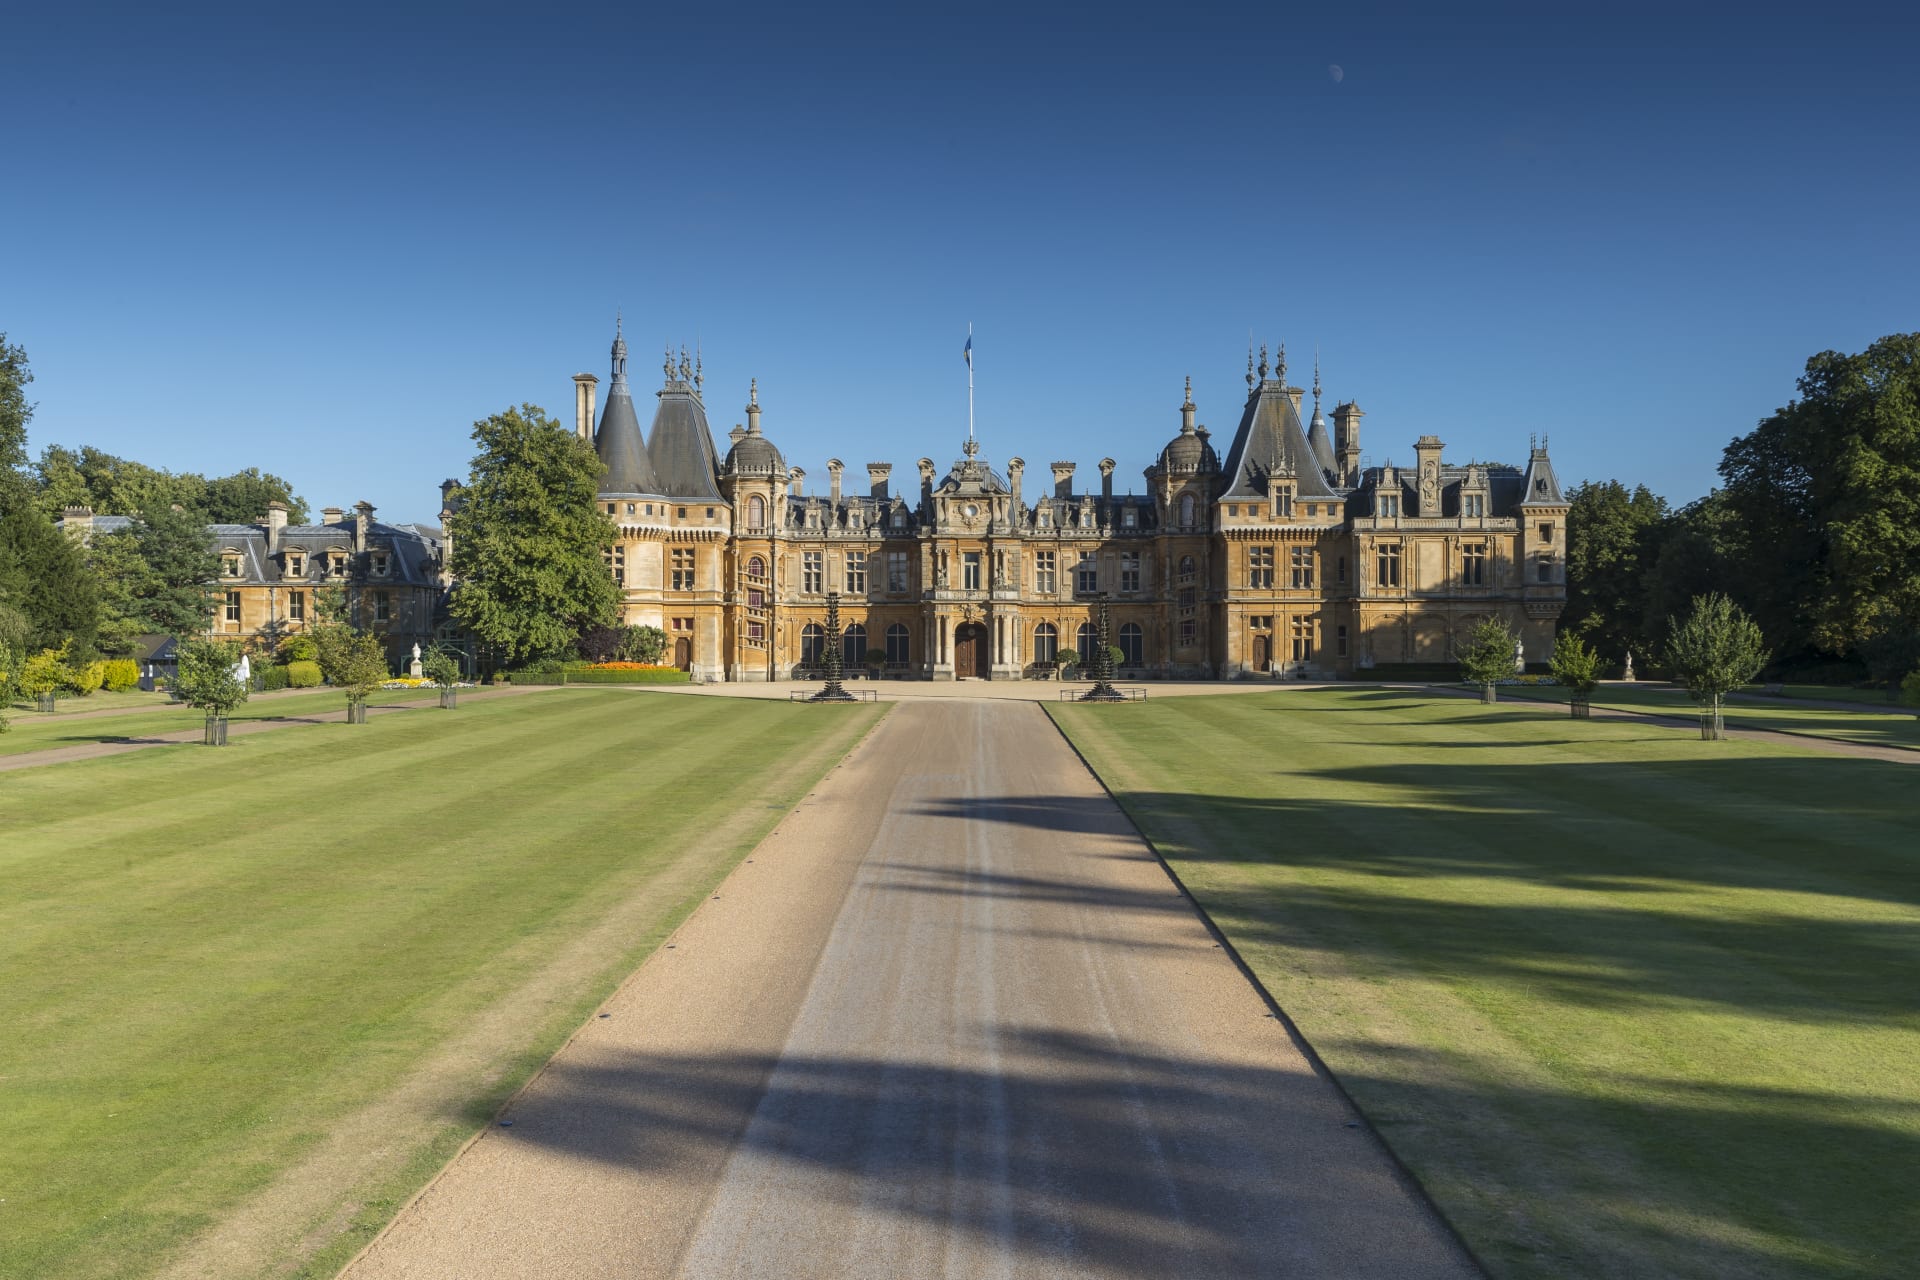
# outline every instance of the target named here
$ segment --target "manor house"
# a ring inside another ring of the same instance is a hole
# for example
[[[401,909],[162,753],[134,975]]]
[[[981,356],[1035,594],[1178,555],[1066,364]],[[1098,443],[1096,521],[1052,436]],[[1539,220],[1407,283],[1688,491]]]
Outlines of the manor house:
[[[803,476],[763,431],[756,385],[722,454],[709,427],[699,366],[669,353],[645,435],[627,380],[627,347],[616,333],[608,398],[595,426],[597,377],[576,374],[576,432],[592,442],[606,467],[598,500],[618,528],[608,565],[622,591],[624,620],[666,629],[674,662],[709,678],[766,681],[818,666],[824,650],[828,593],[838,593],[848,668],[879,651],[889,672],[926,678],[1018,679],[1045,672],[1067,648],[1090,653],[1097,603],[1106,599],[1124,676],[1202,678],[1345,675],[1386,665],[1450,662],[1453,643],[1489,614],[1504,617],[1522,638],[1528,662],[1546,662],[1565,597],[1566,504],[1541,437],[1523,465],[1446,462],[1436,436],[1414,440],[1412,467],[1363,463],[1358,405],[1348,400],[1324,417],[1317,369],[1310,420],[1302,422],[1303,389],[1288,384],[1285,357],[1249,356],[1246,400],[1224,457],[1197,418],[1189,382],[1175,433],[1146,472],[1145,496],[1115,496],[1111,458],[1098,463],[1098,490],[1076,486],[1074,462],[1052,462],[1030,496],[1022,458],[994,467],[971,438],[945,472],[925,456],[896,484],[892,462],[868,462],[866,493],[848,492],[841,460],[827,461],[827,493],[806,493]]]

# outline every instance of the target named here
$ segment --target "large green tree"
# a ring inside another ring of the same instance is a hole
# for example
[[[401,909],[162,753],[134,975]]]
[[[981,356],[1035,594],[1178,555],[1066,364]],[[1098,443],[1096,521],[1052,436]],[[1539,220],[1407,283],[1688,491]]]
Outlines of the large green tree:
[[[618,594],[604,560],[616,530],[594,501],[602,466],[590,445],[530,403],[477,421],[472,435],[480,450],[473,459],[470,479],[449,522],[456,582],[450,606],[453,616],[505,661],[515,664],[564,652],[587,627],[609,624],[616,617]]]
[[[17,344],[10,344],[5,332],[0,332],[0,472],[11,473],[26,462],[27,425],[35,407],[26,399],[25,388],[33,379],[24,349]]]
[[[77,543],[44,516],[22,485],[10,477],[0,477],[0,600],[24,616],[28,626],[27,645],[36,649],[70,643],[76,658],[83,660],[92,655],[99,622],[98,588]]]
[[[277,501],[287,505],[289,524],[306,524],[309,518],[307,503],[294,492],[289,481],[251,467],[227,476],[210,478],[205,481],[205,513],[210,523],[257,523],[263,519],[269,503]]]
[[[127,653],[134,637],[146,633],[186,635],[204,631],[212,604],[212,588],[219,571],[219,559],[198,516],[168,507],[146,512],[124,530],[94,535],[88,550],[88,561],[99,584],[102,607],[100,647],[109,652]]]
[[[1721,710],[1725,696],[1755,678],[1769,657],[1761,630],[1727,595],[1716,593],[1695,599],[1686,618],[1674,617],[1669,626],[1663,661],[1676,680],[1683,684],[1702,710],[1702,736],[1715,741],[1725,736]]]
[[[1657,556],[1669,513],[1666,501],[1641,485],[1630,491],[1616,480],[1584,482],[1569,492],[1567,572],[1569,597],[1562,625],[1593,646],[1610,666],[1623,663],[1627,650],[1641,646],[1647,629],[1645,576]]]
[[[1826,351],[1810,359],[1798,384],[1800,396],[1727,446],[1720,469],[1746,556],[1764,556],[1770,571],[1751,584],[1746,602],[1776,649],[1812,646],[1830,653],[1867,656],[1877,642],[1920,629],[1920,333],[1885,336],[1860,354]]]

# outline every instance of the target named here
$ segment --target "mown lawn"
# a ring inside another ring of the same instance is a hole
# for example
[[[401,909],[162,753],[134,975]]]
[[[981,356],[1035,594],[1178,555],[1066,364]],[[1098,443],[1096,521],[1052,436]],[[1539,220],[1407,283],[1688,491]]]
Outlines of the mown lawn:
[[[91,706],[95,698],[114,696],[97,694],[87,699],[60,700],[56,714],[16,710],[5,733],[0,733],[0,756],[201,729],[206,718],[202,711],[166,701],[164,694],[139,695],[156,702]],[[336,689],[255,697],[234,710],[229,718],[232,723],[308,716],[345,710],[345,695]],[[437,690],[430,689],[376,690],[369,698],[370,707],[436,699]],[[79,712],[110,711],[115,714],[83,715]]]
[[[264,1190],[282,1207],[225,1273],[330,1275],[571,1031],[878,717],[880,707],[830,708],[581,689],[527,695],[237,738],[228,748],[178,747],[0,774],[0,1276],[145,1276],[198,1249]],[[329,1154],[328,1140],[416,1092],[423,1074],[435,1083],[414,1111],[399,1110],[352,1150]]]
[[[1496,1276],[1885,1277],[1913,1275],[1920,1248],[1920,864],[1920,767],[1740,742],[1704,743],[1689,731],[1627,721],[1572,721],[1561,709],[1379,690],[1331,690],[1049,709]]]
[[[1880,746],[1898,747],[1920,751],[1920,719],[1912,710],[1862,702],[1858,711],[1827,707],[1796,707],[1783,700],[1738,696],[1723,703],[1723,719],[1727,728],[1776,730]],[[1603,684],[1591,700],[1593,706],[1645,711],[1697,720],[1700,708],[1683,690],[1671,687],[1628,687]],[[1504,700],[1567,703],[1569,691],[1556,685],[1501,687],[1499,697]]]

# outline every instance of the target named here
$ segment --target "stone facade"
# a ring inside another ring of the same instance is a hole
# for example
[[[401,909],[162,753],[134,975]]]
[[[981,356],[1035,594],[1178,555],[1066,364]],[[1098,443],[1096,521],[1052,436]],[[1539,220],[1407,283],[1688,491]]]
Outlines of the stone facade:
[[[1247,402],[1224,460],[1197,419],[1189,384],[1176,434],[1147,470],[1144,496],[1116,496],[1111,458],[1100,461],[1098,491],[1075,487],[1076,464],[1056,461],[1031,497],[1021,458],[995,469],[972,439],[945,470],[923,456],[898,488],[889,462],[868,463],[866,493],[847,492],[842,461],[829,460],[827,493],[814,495],[763,431],[756,386],[724,457],[714,448],[698,365],[668,354],[650,431],[643,438],[626,379],[626,345],[616,336],[609,399],[595,429],[593,376],[576,375],[576,431],[593,442],[608,470],[598,500],[618,531],[609,566],[623,590],[623,619],[667,630],[672,660],[708,679],[781,679],[819,664],[828,592],[839,592],[849,668],[879,649],[890,673],[927,678],[1021,678],[1041,674],[1067,648],[1089,649],[1098,600],[1106,597],[1124,676],[1203,678],[1349,675],[1385,666],[1450,662],[1453,643],[1487,615],[1503,616],[1521,636],[1528,662],[1545,663],[1565,596],[1565,504],[1542,439],[1531,446],[1526,466],[1446,462],[1436,437],[1417,439],[1412,468],[1364,464],[1358,405],[1338,404],[1328,431],[1316,372],[1311,420],[1302,424],[1303,389],[1287,385],[1284,359],[1249,358]]]
[[[220,558],[220,575],[214,584],[208,634],[268,644],[306,629],[317,620],[320,593],[340,590],[350,620],[382,637],[396,670],[405,670],[401,660],[417,642],[424,648],[438,637],[458,643],[445,623],[445,599],[449,576],[444,535],[438,527],[415,524],[389,525],[375,521],[372,505],[361,502],[351,512],[329,507],[318,524],[288,525],[286,507],[273,502],[258,524],[215,524],[207,526],[208,543]],[[86,508],[68,508],[60,522],[70,535],[83,539],[129,526],[131,517],[95,515]]]

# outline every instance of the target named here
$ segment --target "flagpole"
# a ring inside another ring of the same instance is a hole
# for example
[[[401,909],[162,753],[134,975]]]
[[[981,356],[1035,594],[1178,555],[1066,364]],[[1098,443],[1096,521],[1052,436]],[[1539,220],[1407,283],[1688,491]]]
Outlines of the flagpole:
[[[975,439],[974,416],[974,373],[972,355],[972,328],[969,322],[968,356],[969,428],[968,439],[971,443]]]

